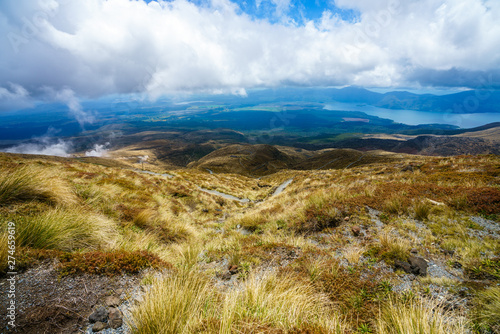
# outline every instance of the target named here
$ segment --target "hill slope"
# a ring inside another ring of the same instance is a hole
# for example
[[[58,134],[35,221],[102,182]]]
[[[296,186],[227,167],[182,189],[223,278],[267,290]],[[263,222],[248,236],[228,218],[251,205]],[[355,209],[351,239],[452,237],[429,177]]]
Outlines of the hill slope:
[[[498,333],[500,262],[500,156],[435,157],[395,155],[384,156],[383,152],[365,153],[348,150],[323,151],[308,157],[311,152],[265,146],[251,147],[239,145],[206,157],[205,164],[239,153],[245,170],[262,162],[269,171],[275,165],[297,162],[295,154],[314,161],[313,168],[329,159],[353,158],[355,163],[322,170],[281,170],[258,179],[232,173],[212,174],[193,168],[154,172],[137,171],[105,159],[56,158],[0,154],[0,254],[4,286],[10,285],[7,265],[9,230],[15,230],[16,286],[17,327],[19,333],[67,333],[96,330],[99,325],[119,327],[111,331],[193,333],[269,332],[274,333],[357,333],[361,331],[388,334],[397,322],[404,332],[412,332],[417,325],[436,333],[466,333],[481,327],[484,333]],[[0,305],[8,305],[8,294],[0,294]],[[125,323],[121,312],[127,312],[129,321]],[[276,195],[276,188],[285,189]]]

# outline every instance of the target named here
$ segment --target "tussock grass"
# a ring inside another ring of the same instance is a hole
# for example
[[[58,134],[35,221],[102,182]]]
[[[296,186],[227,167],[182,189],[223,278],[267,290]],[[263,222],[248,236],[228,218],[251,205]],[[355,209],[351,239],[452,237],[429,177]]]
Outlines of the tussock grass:
[[[432,205],[427,201],[418,201],[413,203],[414,217],[415,219],[423,221],[428,219],[430,214],[431,214],[432,209]]]
[[[262,230],[263,225],[267,223],[267,218],[262,214],[254,214],[250,215],[246,215],[242,217],[239,221],[239,225],[251,232],[261,232]]]
[[[379,237],[383,252],[382,256],[387,259],[392,260],[398,259],[399,260],[407,260],[411,246],[408,241],[400,237],[395,236],[392,230],[386,230],[380,233]]]
[[[132,224],[144,230],[148,231],[157,235],[159,240],[165,243],[182,242],[187,241],[197,234],[193,227],[188,223],[189,219],[184,219],[174,216],[169,212],[162,210],[156,211],[148,208],[139,212],[133,219]]]
[[[198,328],[207,317],[213,316],[215,311],[214,304],[216,303],[217,295],[209,285],[209,280],[202,274],[192,270],[180,270],[182,271],[172,273],[165,277],[154,279],[150,288],[146,293],[142,302],[131,309],[131,315],[130,324],[132,328],[132,333],[137,334],[164,333],[172,333],[187,334],[194,333],[196,328]]]
[[[455,286],[456,284],[460,282],[456,279],[454,279],[446,277],[438,277],[427,276],[423,277],[419,277],[419,281],[423,284],[432,284],[447,287]]]
[[[470,333],[464,318],[451,311],[445,309],[444,305],[440,304],[437,300],[433,299],[414,298],[405,302],[399,299],[390,298],[382,310],[380,316],[377,322],[377,333],[384,334],[449,334],[447,333],[461,334]]]
[[[496,286],[497,287],[491,287],[485,290],[479,292],[477,296],[474,301],[476,305],[474,319],[481,328],[491,331],[493,333],[500,333],[500,287]]]
[[[316,333],[343,333],[344,328],[340,319],[330,308],[330,304],[326,296],[315,291],[314,287],[310,284],[299,280],[295,277],[290,275],[279,277],[275,274],[271,274],[263,279],[252,276],[248,279],[243,289],[230,292],[226,297],[222,314],[223,333],[234,333],[241,322],[246,322],[246,327],[255,328],[262,324],[285,330],[293,330],[300,332],[307,329]],[[230,327],[234,330],[229,331]]]
[[[386,200],[383,205],[383,210],[388,213],[390,214],[394,214],[395,215],[404,213],[406,208],[405,208],[403,203],[399,197],[398,196],[394,196],[389,199]]]
[[[3,272],[7,267],[8,263],[7,258],[8,260],[8,233],[3,233],[1,234],[0,235],[0,272]]]
[[[67,183],[61,178],[56,176],[55,172],[47,169],[31,165],[27,165],[13,169],[2,169],[0,176],[0,205],[16,202],[37,200],[53,204],[67,205],[76,203],[76,197]]]
[[[171,252],[168,246],[163,243],[159,240],[157,235],[147,231],[141,231],[137,232],[130,229],[124,229],[118,237],[114,239],[109,249],[118,250],[136,251],[145,250],[151,252],[160,256],[162,259],[170,261]]]
[[[358,246],[354,245],[349,245],[351,246],[346,247],[342,252],[347,261],[351,264],[358,264],[360,259],[362,255],[365,251],[365,248],[363,247]]]
[[[35,216],[29,216],[19,220],[17,224],[16,242],[18,246],[23,246],[41,249],[54,249],[68,251],[81,248],[95,248],[105,245],[109,243],[113,233],[113,224],[105,218],[95,215],[91,215],[75,208],[69,210],[61,208],[55,208]]]

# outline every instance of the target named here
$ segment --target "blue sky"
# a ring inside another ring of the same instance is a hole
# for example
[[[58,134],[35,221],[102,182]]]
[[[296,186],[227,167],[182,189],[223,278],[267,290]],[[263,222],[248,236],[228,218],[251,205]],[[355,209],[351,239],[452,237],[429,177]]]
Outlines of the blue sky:
[[[346,8],[338,8],[333,0],[268,0],[247,0],[245,1],[232,1],[245,13],[256,19],[264,19],[274,23],[280,23],[284,21],[282,18],[291,19],[294,24],[302,25],[311,20],[319,20],[325,11],[329,11],[346,21],[353,22],[360,18],[357,10]],[[192,0],[191,2],[201,6],[208,2],[201,0]],[[153,0],[145,0],[146,4]]]
[[[76,107],[80,99],[93,99],[115,94],[139,94],[154,99],[171,94],[207,93],[211,94],[230,93],[245,96],[248,89],[285,86],[317,87],[354,85],[382,90],[401,89],[423,90],[500,89],[500,0],[329,0],[252,0],[244,1],[216,0],[180,0],[158,1],[128,0],[93,0],[79,1],[57,0],[19,0],[15,1],[0,1],[0,89],[0,110],[13,110],[31,106],[38,102],[62,102]]]

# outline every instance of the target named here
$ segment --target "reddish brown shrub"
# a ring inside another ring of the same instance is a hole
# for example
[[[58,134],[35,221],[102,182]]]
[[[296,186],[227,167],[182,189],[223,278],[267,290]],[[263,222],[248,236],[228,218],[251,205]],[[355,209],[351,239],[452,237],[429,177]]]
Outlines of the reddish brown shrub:
[[[156,255],[146,251],[136,251],[132,252],[122,251],[106,252],[95,251],[83,253],[66,253],[60,258],[61,262],[58,269],[62,276],[71,275],[84,274],[113,275],[127,273],[132,274],[137,273],[141,270],[148,267],[159,268],[161,267],[166,268],[172,267],[172,265],[159,259]]]

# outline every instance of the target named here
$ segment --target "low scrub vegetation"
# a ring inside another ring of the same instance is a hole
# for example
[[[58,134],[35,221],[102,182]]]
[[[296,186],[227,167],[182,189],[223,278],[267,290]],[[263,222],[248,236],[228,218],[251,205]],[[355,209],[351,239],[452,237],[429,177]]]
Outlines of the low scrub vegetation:
[[[172,268],[171,264],[163,261],[153,254],[146,251],[137,251],[133,252],[121,251],[106,252],[96,251],[91,252],[75,253],[65,253],[59,257],[60,263],[58,267],[61,276],[84,274],[109,275],[128,274],[135,274],[146,268]]]
[[[17,271],[35,267],[52,268],[62,281],[92,276],[102,279],[117,280],[115,276],[132,275],[145,286],[143,298],[130,309],[129,324],[132,333],[268,333],[276,334],[365,333],[498,333],[499,294],[496,285],[500,279],[499,204],[499,158],[494,156],[441,158],[394,155],[390,163],[376,163],[338,170],[284,170],[258,179],[234,174],[210,174],[202,170],[181,169],[167,172],[174,177],[140,173],[111,164],[95,164],[73,159],[29,160],[20,156],[0,154],[0,242],[1,271],[5,272],[8,254],[6,221],[16,222]],[[417,278],[411,271],[413,257],[421,257],[437,266],[428,268],[428,276]],[[200,191],[199,186],[251,200],[244,203]],[[273,196],[273,190],[289,179],[293,179],[281,194]],[[449,303],[460,300],[460,308]]]

